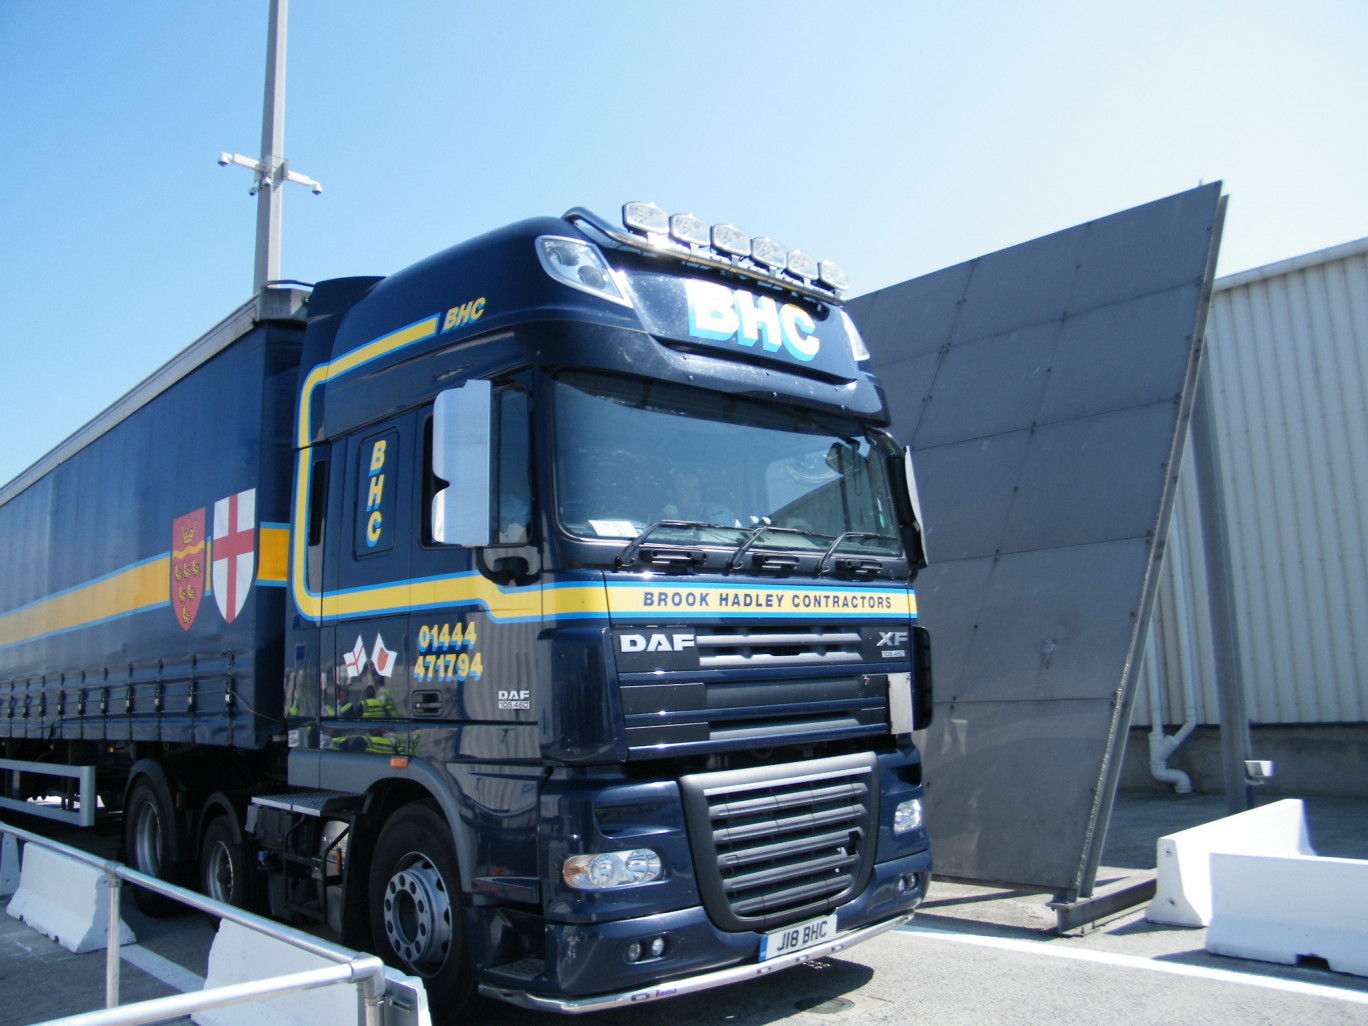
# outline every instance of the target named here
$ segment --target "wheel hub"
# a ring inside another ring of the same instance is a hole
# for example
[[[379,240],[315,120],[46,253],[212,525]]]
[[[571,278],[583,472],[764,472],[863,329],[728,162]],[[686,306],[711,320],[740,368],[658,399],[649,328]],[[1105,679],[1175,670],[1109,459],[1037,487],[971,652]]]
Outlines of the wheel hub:
[[[207,889],[210,897],[220,901],[229,902],[233,891],[233,868],[231,854],[225,844],[219,842],[212,849],[208,862],[206,877]]]
[[[420,856],[393,874],[386,887],[383,914],[385,930],[394,952],[404,961],[421,973],[437,972],[445,961],[452,938],[451,904],[447,888],[440,874],[430,862]]]
[[[160,817],[157,810],[152,804],[148,803],[138,811],[134,832],[136,869],[151,876],[159,876],[161,868],[162,836]]]

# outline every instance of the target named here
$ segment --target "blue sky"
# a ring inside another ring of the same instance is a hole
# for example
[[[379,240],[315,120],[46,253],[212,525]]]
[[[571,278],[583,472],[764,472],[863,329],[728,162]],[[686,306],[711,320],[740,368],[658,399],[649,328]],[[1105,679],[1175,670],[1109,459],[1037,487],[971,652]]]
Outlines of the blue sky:
[[[324,195],[286,188],[283,276],[303,280],[391,272],[464,238],[520,218],[584,205],[613,217],[624,200],[643,199],[748,229],[846,265],[856,295],[1218,178],[1231,198],[1219,272],[1227,274],[1368,235],[1368,2],[919,2],[466,2],[290,0],[285,151],[294,169],[322,181]],[[0,361],[7,399],[0,407],[0,482],[7,481],[250,296],[255,209],[247,170],[216,166],[220,150],[258,156],[268,0],[0,0]]]

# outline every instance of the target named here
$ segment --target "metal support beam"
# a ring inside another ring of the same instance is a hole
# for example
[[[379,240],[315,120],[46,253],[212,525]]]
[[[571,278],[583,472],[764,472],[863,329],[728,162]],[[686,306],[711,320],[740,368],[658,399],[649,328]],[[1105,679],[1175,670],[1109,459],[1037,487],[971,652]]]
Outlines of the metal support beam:
[[[1062,935],[1112,917],[1151,900],[1156,893],[1157,871],[1143,871],[1097,889],[1087,898],[1067,900],[1055,899],[1046,905],[1056,912],[1056,932]]]
[[[1221,466],[1215,433],[1210,395],[1210,371],[1200,378],[1192,419],[1192,436],[1208,586],[1219,709],[1222,762],[1227,815],[1247,811],[1252,805],[1252,790],[1247,781],[1246,761],[1251,759],[1251,745],[1233,597],[1233,582]]]

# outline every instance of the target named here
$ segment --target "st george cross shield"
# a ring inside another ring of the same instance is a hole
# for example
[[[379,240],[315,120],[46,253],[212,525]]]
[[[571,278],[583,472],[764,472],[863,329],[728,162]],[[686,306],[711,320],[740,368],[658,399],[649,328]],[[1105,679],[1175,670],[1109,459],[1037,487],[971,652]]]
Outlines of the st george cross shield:
[[[204,589],[205,573],[205,509],[201,508],[174,520],[171,554],[171,574],[170,593],[172,608],[182,629],[188,631],[196,616]]]
[[[212,585],[215,601],[226,622],[232,623],[243,608],[253,581],[256,532],[255,493],[254,488],[215,501],[212,552]]]

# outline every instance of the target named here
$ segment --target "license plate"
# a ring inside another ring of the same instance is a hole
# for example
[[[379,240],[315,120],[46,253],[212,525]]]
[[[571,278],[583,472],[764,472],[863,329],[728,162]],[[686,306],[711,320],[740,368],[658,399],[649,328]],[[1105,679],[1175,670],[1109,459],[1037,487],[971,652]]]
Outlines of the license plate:
[[[761,942],[759,958],[761,962],[816,946],[835,937],[837,933],[837,914],[827,916],[798,923],[764,935]]]

